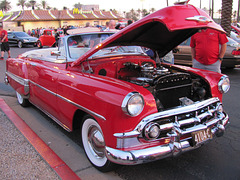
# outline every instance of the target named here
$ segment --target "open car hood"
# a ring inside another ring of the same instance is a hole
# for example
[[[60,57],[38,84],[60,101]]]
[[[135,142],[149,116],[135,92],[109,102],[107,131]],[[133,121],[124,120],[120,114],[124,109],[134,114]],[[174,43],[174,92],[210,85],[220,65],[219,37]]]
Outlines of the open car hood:
[[[106,47],[117,46],[127,46],[132,45],[141,46],[149,48],[153,50],[158,50],[160,57],[162,57],[182,42],[197,32],[200,28],[212,28],[220,31],[225,32],[220,25],[216,24],[204,11],[200,9],[188,4],[189,5],[177,5],[164,8],[157,11],[130,25],[116,33],[87,52],[82,56],[71,64],[72,67],[80,64],[91,56],[99,50]]]

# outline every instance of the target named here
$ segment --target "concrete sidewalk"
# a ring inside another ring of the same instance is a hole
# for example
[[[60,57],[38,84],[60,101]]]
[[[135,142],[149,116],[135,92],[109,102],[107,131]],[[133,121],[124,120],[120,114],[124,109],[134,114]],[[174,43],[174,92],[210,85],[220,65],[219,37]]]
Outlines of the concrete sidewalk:
[[[0,164],[0,175],[1,179],[40,179],[44,180],[67,179],[80,179],[50,148],[32,131],[18,115],[8,107],[4,100],[0,99]]]

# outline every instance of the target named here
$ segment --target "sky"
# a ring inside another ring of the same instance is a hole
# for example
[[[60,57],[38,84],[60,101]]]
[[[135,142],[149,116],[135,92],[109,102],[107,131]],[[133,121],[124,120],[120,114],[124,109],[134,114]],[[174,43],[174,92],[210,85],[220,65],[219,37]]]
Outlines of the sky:
[[[72,9],[74,4],[79,3],[86,5],[93,4],[98,4],[101,10],[102,9],[108,10],[112,9],[115,9],[121,12],[126,11],[133,9],[137,10],[138,9],[145,9],[150,10],[148,9],[155,8],[155,10],[157,10],[163,8],[167,6],[167,0],[68,0],[70,1],[62,0],[46,0],[46,1],[50,7],[55,7],[60,10],[61,9],[65,6],[69,8],[70,9]],[[221,4],[222,0],[214,0],[214,11],[216,11],[217,12],[220,8],[221,10]],[[18,9],[21,8],[16,6],[18,0],[9,0],[10,3],[11,1],[12,10],[15,11],[20,10]],[[189,4],[191,4],[197,7],[200,7],[200,0],[190,0]],[[202,0],[202,8],[205,7],[209,8],[209,0]],[[238,4],[238,0],[233,0],[233,10],[237,10]],[[179,0],[168,0],[169,4],[169,6],[174,4],[174,2],[179,1]],[[36,3],[41,3],[41,0],[35,0],[38,2]]]

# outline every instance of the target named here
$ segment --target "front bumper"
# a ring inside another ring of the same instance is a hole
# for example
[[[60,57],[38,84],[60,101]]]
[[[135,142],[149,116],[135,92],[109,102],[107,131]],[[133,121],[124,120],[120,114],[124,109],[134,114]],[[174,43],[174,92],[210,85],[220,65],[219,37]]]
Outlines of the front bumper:
[[[182,153],[198,148],[203,144],[204,144],[210,140],[205,141],[198,144],[197,145],[193,143],[193,138],[191,137],[184,139],[180,140],[182,135],[189,134],[203,130],[210,129],[212,134],[212,138],[222,136],[225,130],[225,128],[229,121],[228,115],[222,112],[222,116],[218,116],[203,124],[199,124],[187,129],[183,131],[180,130],[176,133],[169,134],[170,142],[167,144],[152,147],[138,150],[126,151],[116,149],[109,147],[105,147],[105,153],[108,160],[117,164],[128,165],[132,165],[150,162],[168,157],[176,156]]]

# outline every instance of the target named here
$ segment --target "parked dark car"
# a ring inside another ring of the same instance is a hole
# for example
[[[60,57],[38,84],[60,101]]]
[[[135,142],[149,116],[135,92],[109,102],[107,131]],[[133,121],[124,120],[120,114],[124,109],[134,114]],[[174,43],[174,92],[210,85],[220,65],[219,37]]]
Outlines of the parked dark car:
[[[23,32],[8,32],[8,38],[9,44],[15,44],[20,48],[21,48],[25,45],[31,45],[36,46],[37,38],[29,36],[27,33]]]
[[[227,68],[230,69],[235,68],[236,65],[240,65],[240,55],[237,54],[240,54],[236,52],[240,51],[240,50],[236,51],[237,48],[238,50],[239,43],[228,37],[227,49],[225,54],[223,60],[221,67]],[[191,50],[190,43],[191,38],[188,38],[188,39],[181,43],[178,47],[174,49],[174,63],[177,64],[183,65],[192,66]]]

